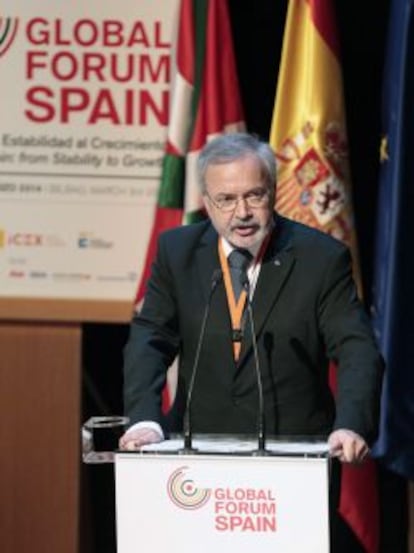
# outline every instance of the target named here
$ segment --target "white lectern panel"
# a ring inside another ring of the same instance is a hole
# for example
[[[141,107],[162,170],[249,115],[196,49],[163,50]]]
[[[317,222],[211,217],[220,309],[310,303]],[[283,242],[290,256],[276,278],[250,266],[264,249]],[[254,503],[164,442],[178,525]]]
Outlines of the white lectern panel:
[[[159,553],[173,550],[182,553],[227,553],[231,552],[248,553],[255,551],[262,553],[325,553],[329,551],[328,505],[328,461],[326,457],[263,457],[232,455],[185,455],[118,453],[116,457],[116,488],[118,553],[136,553],[143,550]]]

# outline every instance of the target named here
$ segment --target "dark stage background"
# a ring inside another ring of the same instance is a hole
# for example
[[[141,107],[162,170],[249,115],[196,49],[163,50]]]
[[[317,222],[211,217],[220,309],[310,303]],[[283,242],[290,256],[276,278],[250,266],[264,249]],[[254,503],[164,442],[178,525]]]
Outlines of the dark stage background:
[[[381,135],[380,117],[382,76],[389,5],[389,0],[344,1],[336,0],[335,4],[342,54],[342,62],[356,225],[358,234],[365,303],[368,310],[370,305],[376,217],[376,199],[379,165],[379,147]],[[287,0],[229,0],[241,92],[248,130],[257,134],[264,139],[268,138],[273,108],[285,19]],[[93,415],[122,414],[122,349],[129,333],[127,325],[88,324],[84,326],[83,363],[83,421]],[[82,491],[81,550],[85,553],[111,553],[115,552],[113,475],[111,466],[83,466]],[[380,468],[381,520],[381,553],[405,553],[407,549],[407,520],[404,480]],[[361,548],[347,540],[343,549],[348,553],[359,553]]]

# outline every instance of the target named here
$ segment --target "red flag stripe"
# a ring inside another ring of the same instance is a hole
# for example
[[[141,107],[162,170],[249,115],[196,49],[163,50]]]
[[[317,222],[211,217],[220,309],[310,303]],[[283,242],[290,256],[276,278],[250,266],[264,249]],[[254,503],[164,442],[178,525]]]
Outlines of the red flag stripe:
[[[148,246],[144,268],[141,278],[139,287],[136,298],[138,303],[145,295],[147,281],[150,275],[152,261],[155,257],[158,238],[159,234],[163,231],[180,225],[182,221],[183,213],[183,209],[165,208],[157,206],[154,217],[153,228]]]
[[[211,1],[209,5],[207,23],[206,46],[206,55],[204,67],[201,92],[199,102],[200,108],[197,112],[193,135],[191,139],[189,149],[192,151],[201,149],[205,143],[208,136],[223,132],[225,126],[231,123],[241,122],[243,118],[238,85],[237,72],[232,41],[232,36],[227,3],[220,1]]]
[[[309,5],[311,18],[315,26],[336,57],[339,58],[340,47],[338,37],[331,0],[306,0]]]
[[[294,208],[296,203],[297,203],[297,196],[296,192],[292,192],[294,193],[282,195],[278,195],[276,205],[277,210],[281,212]]]
[[[176,61],[178,71],[189,83],[194,84],[195,53],[194,48],[194,38],[195,34],[194,27],[193,4],[192,0],[182,0],[180,11],[180,17],[178,34]]]

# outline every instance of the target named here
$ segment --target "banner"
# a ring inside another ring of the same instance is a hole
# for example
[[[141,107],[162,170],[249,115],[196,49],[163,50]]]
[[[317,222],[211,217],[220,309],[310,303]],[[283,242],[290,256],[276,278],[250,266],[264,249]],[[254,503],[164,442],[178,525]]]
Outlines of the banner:
[[[27,298],[133,300],[141,267],[143,263],[159,184],[170,107],[171,43],[177,17],[178,0],[133,0],[73,2],[3,0],[0,14],[0,77],[2,87],[0,145],[0,297]]]
[[[381,150],[382,162],[378,206],[375,279],[373,294],[373,321],[378,340],[386,362],[386,367],[382,401],[380,435],[374,451],[384,462],[388,468],[410,479],[414,480],[414,348],[414,320],[412,312],[414,301],[413,283],[414,279],[414,259],[412,253],[412,238],[414,234],[414,163],[411,150],[414,142],[414,114],[412,106],[414,95],[414,0],[393,0],[391,7],[388,46],[384,78],[383,117],[384,137]]]

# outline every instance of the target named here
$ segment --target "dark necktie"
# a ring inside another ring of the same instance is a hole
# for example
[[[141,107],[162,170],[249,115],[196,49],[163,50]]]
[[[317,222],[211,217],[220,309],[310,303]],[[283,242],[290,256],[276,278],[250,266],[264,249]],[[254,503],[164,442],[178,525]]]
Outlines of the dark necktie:
[[[243,289],[243,285],[247,277],[247,270],[253,256],[248,250],[239,248],[232,251],[228,258],[228,262],[229,266],[233,289],[234,295],[237,302]]]

